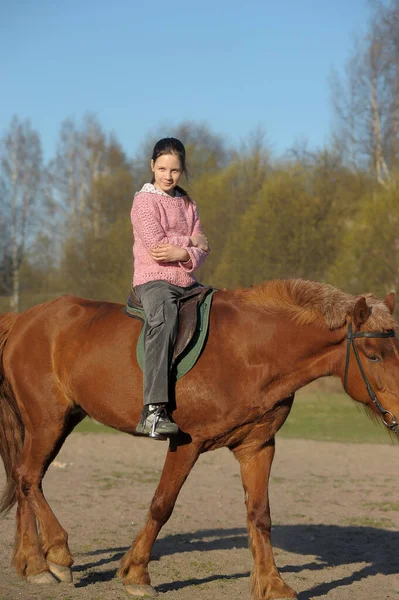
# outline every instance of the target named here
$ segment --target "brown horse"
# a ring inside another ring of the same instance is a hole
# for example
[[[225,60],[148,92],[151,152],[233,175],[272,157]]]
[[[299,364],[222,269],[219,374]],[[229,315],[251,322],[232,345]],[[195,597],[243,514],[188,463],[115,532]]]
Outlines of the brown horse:
[[[247,523],[254,564],[252,576],[252,595],[257,600],[296,598],[296,594],[281,578],[274,561],[270,537],[271,524],[268,497],[268,481],[275,449],[274,436],[289,415],[296,390],[319,377],[333,375],[340,377],[351,397],[366,406],[396,434],[399,428],[394,414],[399,415],[399,344],[394,335],[394,295],[390,293],[383,302],[370,295],[355,298],[328,285],[300,280],[270,281],[250,289],[217,292],[214,297],[207,345],[195,367],[177,383],[174,418],[183,433],[169,448],[161,477],[150,507],[146,523],[122,561],[119,573],[127,592],[135,596],[158,594],[150,585],[148,566],[152,546],[161,528],[170,516],[180,489],[201,453],[226,446],[232,450],[240,465],[247,509]],[[73,560],[67,544],[68,537],[44,498],[41,485],[44,474],[70,432],[86,415],[124,432],[133,433],[142,408],[142,375],[136,361],[135,348],[141,326],[139,322],[124,315],[120,304],[63,297],[18,314],[0,315],[0,348],[2,352],[0,414],[0,450],[5,466],[7,481],[1,507],[4,513],[17,501],[17,530],[13,563],[18,573],[34,584],[70,580]]]

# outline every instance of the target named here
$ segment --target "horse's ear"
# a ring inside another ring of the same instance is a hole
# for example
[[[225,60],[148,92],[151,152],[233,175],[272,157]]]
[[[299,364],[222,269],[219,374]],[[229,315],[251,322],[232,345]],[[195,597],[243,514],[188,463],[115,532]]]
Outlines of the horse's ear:
[[[369,317],[371,313],[371,308],[367,304],[365,297],[361,297],[356,303],[354,309],[354,323],[357,329],[361,325],[365,323]]]
[[[386,296],[384,303],[388,308],[391,314],[393,313],[395,306],[395,294],[393,291]]]

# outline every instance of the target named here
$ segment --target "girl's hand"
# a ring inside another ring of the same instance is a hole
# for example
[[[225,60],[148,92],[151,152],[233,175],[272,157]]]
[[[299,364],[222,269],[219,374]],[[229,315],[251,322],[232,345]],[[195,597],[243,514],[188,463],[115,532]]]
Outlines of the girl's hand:
[[[198,235],[194,235],[190,238],[193,245],[194,246],[208,253],[210,250],[208,241],[205,235],[203,234],[196,234]]]
[[[150,252],[153,259],[159,262],[172,262],[187,261],[191,258],[188,253],[185,249],[180,246],[172,244],[163,244],[151,249]]]

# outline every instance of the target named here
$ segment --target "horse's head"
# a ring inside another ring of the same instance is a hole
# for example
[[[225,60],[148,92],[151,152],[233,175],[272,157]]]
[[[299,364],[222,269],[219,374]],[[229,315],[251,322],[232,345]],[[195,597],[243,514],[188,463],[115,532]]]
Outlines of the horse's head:
[[[369,306],[365,297],[358,299],[354,307],[353,314],[348,325],[345,365],[342,377],[344,388],[353,399],[364,404],[375,414],[380,416],[387,427],[395,433],[399,434],[399,341],[396,337],[392,324],[392,315],[394,308],[394,294],[390,293],[378,307]],[[376,320],[373,315],[374,308],[379,314]],[[384,320],[384,310],[387,318]]]

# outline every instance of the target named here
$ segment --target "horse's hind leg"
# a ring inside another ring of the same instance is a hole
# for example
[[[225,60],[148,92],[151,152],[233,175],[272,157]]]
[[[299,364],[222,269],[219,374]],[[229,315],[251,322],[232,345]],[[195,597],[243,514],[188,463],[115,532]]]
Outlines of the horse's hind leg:
[[[56,518],[50,507],[45,499],[40,484],[40,492],[37,499],[42,503],[43,515],[37,513],[37,517],[40,525],[40,536],[42,544],[42,549],[51,573],[59,580],[63,582],[72,582],[72,576],[71,568],[73,561],[67,542],[68,536]],[[67,437],[75,427],[85,416],[85,412],[77,412],[68,416],[68,421],[64,424],[63,431],[46,463],[42,478],[48,467],[57,455]]]
[[[17,514],[17,532],[13,563],[18,573],[25,576],[31,583],[49,583],[55,580],[51,572],[61,581],[72,581],[70,566],[74,563],[67,544],[68,537],[66,532],[61,526],[44,498],[41,485],[42,480],[48,466],[58,452],[68,434],[82,417],[70,419],[61,419],[50,420],[46,427],[35,429],[36,433],[33,436],[27,427],[26,431],[24,445],[14,472],[14,476],[17,486],[18,509]],[[40,528],[40,539],[37,531],[36,518]]]
[[[169,448],[159,483],[151,503],[146,523],[133,543],[132,547],[122,559],[119,574],[122,578],[127,592],[134,596],[156,596],[157,592],[151,587],[148,566],[152,547],[162,527],[167,521],[171,515],[180,490],[200,454],[199,446],[192,444],[184,446],[179,446],[173,453]]]
[[[24,576],[28,579],[34,577],[38,583],[49,583],[55,580],[48,571],[48,567],[42,552],[38,534],[35,514],[27,499],[27,488],[17,485],[16,495],[18,504],[16,518],[17,524],[16,535],[13,558],[12,562],[18,574]]]

